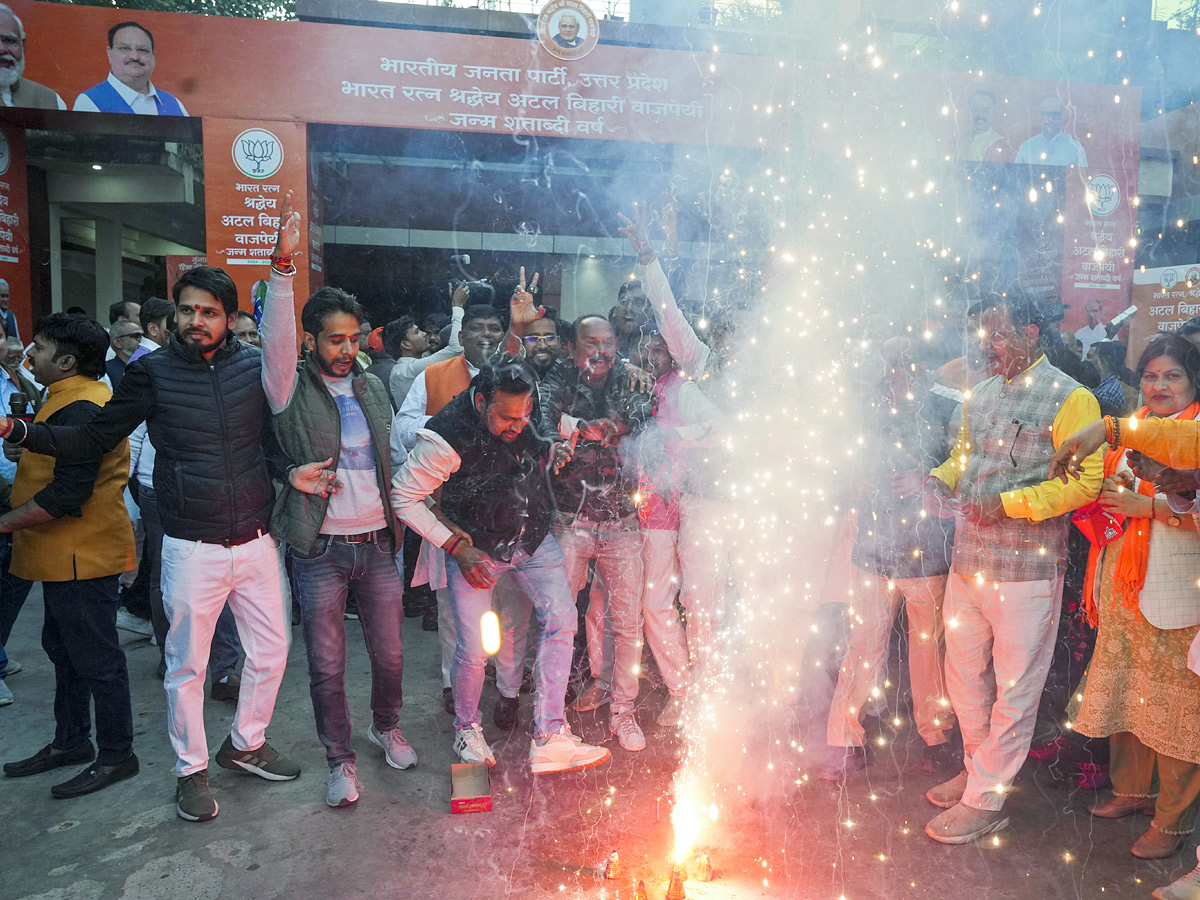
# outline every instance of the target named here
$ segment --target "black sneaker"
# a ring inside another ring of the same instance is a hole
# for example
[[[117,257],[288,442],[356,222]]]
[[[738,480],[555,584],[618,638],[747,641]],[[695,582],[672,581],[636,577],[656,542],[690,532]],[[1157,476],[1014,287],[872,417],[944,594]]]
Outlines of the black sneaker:
[[[933,774],[955,772],[962,768],[963,756],[962,750],[949,743],[944,743],[938,745],[926,746],[923,751],[919,767],[922,772]]]
[[[210,687],[210,696],[212,700],[236,703],[238,702],[241,681],[239,675],[235,673],[228,676],[225,681],[214,681]]]
[[[436,632],[439,630],[438,619],[438,612],[436,604],[426,608],[423,612],[422,625],[422,630],[429,632]]]
[[[356,599],[352,597],[346,599],[347,600],[344,612],[344,620],[358,620],[359,616]]]
[[[493,712],[493,722],[496,727],[505,731],[514,731],[518,723],[519,697],[509,698],[501,695],[496,700]]]
[[[219,809],[209,785],[208,771],[206,769],[177,779],[176,800],[176,810],[179,817],[187,821],[200,822],[212,820],[217,816]]]
[[[292,780],[299,776],[301,769],[298,764],[282,756],[265,742],[258,749],[245,751],[237,750],[232,744],[231,737],[227,736],[216,756],[217,763],[224,768],[249,772],[270,781],[283,781]]]
[[[455,715],[455,705],[453,693],[453,688],[447,687],[443,689],[443,706],[446,712],[451,715]]]
[[[866,768],[869,762],[866,748],[853,747],[829,747],[825,758],[818,770],[818,780],[827,783],[840,783]]]

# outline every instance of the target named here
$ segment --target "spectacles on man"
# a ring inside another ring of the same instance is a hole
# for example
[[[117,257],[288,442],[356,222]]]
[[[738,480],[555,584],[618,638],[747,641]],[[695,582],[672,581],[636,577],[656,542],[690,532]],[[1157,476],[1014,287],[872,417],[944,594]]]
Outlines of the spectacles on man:
[[[119,339],[128,339],[130,338],[140,340],[144,336],[144,332],[138,331],[140,332],[127,333],[119,336]]]
[[[523,340],[528,345],[532,346],[541,343],[551,344],[558,340],[558,335],[532,335],[530,336],[525,336]]]

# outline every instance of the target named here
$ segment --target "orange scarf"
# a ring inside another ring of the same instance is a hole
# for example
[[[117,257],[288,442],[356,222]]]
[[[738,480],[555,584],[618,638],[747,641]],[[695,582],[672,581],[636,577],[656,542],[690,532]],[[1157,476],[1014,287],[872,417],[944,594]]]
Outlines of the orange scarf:
[[[1147,574],[1151,525],[1150,518],[1130,517],[1125,522],[1124,539],[1118,555],[1114,577],[1114,600],[1119,598],[1127,610],[1136,608]],[[1094,594],[1095,576],[1101,549],[1093,544],[1089,554],[1084,586],[1085,614],[1090,625],[1095,628],[1098,623],[1098,612]],[[1111,477],[1116,471],[1126,451],[1109,449],[1105,453],[1103,471],[1105,479]],[[1200,412],[1200,402],[1194,402],[1174,418],[1181,420],[1194,420]],[[1153,498],[1156,492],[1152,482],[1138,478],[1137,492],[1141,495]],[[1139,420],[1146,418],[1149,407],[1143,407],[1131,416]]]

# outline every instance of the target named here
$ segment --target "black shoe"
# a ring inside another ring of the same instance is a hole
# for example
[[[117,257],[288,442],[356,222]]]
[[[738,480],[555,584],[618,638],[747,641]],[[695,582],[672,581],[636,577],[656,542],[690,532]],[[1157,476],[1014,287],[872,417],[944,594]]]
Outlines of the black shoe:
[[[210,687],[210,696],[212,700],[237,703],[240,689],[240,676],[235,673],[228,676],[227,680],[213,682]]]
[[[438,621],[438,611],[436,605],[425,609],[423,613],[422,624],[422,630],[429,632],[436,632],[439,630]]]
[[[446,712],[452,715],[455,715],[455,703],[452,688],[448,687],[443,688],[443,706]]]
[[[351,598],[347,600],[344,612],[344,620],[358,620],[359,616],[356,599]]]
[[[961,770],[963,762],[963,754],[962,749],[947,743],[924,747],[919,767],[921,771],[932,774],[956,772]]]
[[[508,698],[501,695],[496,700],[493,712],[493,722],[496,727],[505,731],[513,731],[518,723],[519,697]]]
[[[43,773],[61,767],[88,763],[95,759],[96,753],[93,744],[89,741],[71,750],[56,750],[51,743],[29,758],[15,762],[4,764],[4,774],[10,777],[21,777]]]
[[[291,614],[291,625],[294,626],[300,625],[302,621],[302,614],[300,608],[293,606]]]
[[[526,694],[535,692],[536,686],[534,675],[531,669],[526,668],[523,673],[522,683],[520,689],[520,694]]]
[[[407,618],[414,618],[423,615],[426,609],[427,604],[424,598],[416,598],[405,594],[402,599],[404,616]]]
[[[165,661],[161,657],[156,670],[157,676],[159,680],[164,680],[167,672]]]
[[[118,782],[136,776],[140,770],[139,761],[135,754],[131,753],[129,757],[121,763],[111,766],[105,766],[94,763],[70,780],[51,787],[52,796],[59,799],[68,799],[83,796],[100,790]]]

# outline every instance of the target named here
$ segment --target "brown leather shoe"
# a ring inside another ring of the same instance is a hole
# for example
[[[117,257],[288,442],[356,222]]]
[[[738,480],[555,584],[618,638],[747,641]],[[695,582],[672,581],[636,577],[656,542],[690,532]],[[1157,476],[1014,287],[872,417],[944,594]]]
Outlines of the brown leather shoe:
[[[1120,818],[1139,812],[1145,815],[1153,815],[1155,811],[1155,798],[1119,796],[1114,795],[1106,800],[1088,808],[1091,814],[1098,817],[1111,818]]]
[[[1160,831],[1152,825],[1133,845],[1130,852],[1136,857],[1143,859],[1161,859],[1169,857],[1178,852],[1184,843],[1185,835],[1166,834]]]

